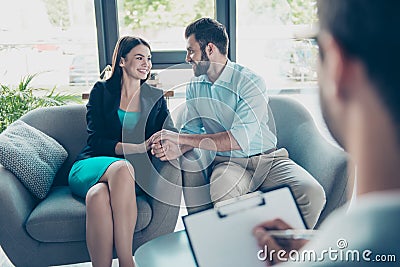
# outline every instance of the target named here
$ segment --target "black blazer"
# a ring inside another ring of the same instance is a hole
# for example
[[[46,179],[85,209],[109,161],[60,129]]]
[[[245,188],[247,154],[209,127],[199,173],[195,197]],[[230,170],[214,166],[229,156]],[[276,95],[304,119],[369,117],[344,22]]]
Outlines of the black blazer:
[[[171,119],[162,90],[152,87],[145,83],[141,86],[141,114],[138,122],[133,131],[128,132],[123,129],[117,113],[120,105],[121,94],[121,90],[120,86],[115,86],[109,81],[100,81],[96,83],[90,93],[89,100],[87,104],[87,115],[86,113],[88,135],[87,146],[81,151],[76,160],[84,159],[97,156],[110,156],[123,158],[123,155],[115,155],[115,145],[119,142],[141,143],[156,132],[162,129],[176,130]]]

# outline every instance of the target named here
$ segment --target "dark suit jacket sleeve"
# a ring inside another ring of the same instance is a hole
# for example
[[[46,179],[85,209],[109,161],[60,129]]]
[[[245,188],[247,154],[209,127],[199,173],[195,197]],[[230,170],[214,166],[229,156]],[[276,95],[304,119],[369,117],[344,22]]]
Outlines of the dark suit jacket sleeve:
[[[110,139],[106,134],[107,130],[106,128],[107,126],[104,120],[103,111],[104,113],[103,103],[104,89],[105,91],[104,85],[98,82],[94,86],[90,94],[89,100],[87,106],[87,114],[86,114],[88,134],[88,144],[92,149],[94,153],[98,155],[111,156],[116,156],[115,151],[115,146],[119,141],[115,139]]]

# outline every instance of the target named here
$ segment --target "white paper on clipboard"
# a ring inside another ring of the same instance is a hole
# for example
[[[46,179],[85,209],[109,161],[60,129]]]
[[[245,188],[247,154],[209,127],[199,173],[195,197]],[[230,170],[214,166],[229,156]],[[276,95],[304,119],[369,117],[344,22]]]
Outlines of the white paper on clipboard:
[[[258,259],[257,254],[260,249],[252,233],[254,226],[268,220],[280,218],[287,222],[295,229],[305,229],[306,225],[292,193],[287,185],[264,192],[259,191],[237,198],[229,204],[218,207],[183,217],[185,228],[196,263],[200,267],[219,267],[223,266],[238,267],[247,266],[258,267],[264,267],[266,264]]]

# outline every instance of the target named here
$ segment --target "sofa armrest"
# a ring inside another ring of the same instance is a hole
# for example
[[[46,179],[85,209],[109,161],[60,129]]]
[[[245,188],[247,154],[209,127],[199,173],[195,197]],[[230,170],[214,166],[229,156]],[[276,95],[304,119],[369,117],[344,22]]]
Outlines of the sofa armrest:
[[[323,137],[316,127],[313,121],[309,121],[298,126],[293,133],[293,137],[291,143],[288,147],[290,158],[309,172],[324,188],[326,195],[326,205],[320,217],[318,225],[335,209],[341,206],[348,200],[348,179],[347,166],[348,156],[346,152],[331,143]]]
[[[33,240],[27,233],[25,229],[25,222],[37,204],[38,200],[34,198],[14,174],[0,165],[0,201],[1,205],[0,212],[0,242],[2,247],[10,259],[21,256],[20,250],[25,248],[31,248],[25,250],[25,255],[34,257],[35,253],[32,248],[39,245],[39,242]]]
[[[213,206],[210,194],[210,190],[209,177],[211,173],[211,169],[209,167],[213,160],[212,154],[208,151],[196,149],[186,152],[183,158],[181,158],[181,162],[183,185],[183,193],[188,214],[190,214],[205,210],[213,207]]]
[[[152,198],[149,202],[156,201],[161,202],[168,205],[172,207],[180,207],[182,190],[182,177],[180,167],[178,160],[168,161],[162,161],[153,156],[152,161],[154,167],[154,171],[152,175],[153,179],[152,190],[151,194]]]
[[[164,162],[156,158],[152,157],[152,161],[154,168],[151,170],[152,174],[143,189],[148,196],[148,201],[152,208],[152,218],[150,224],[143,230],[135,234],[134,243],[134,250],[143,243],[161,235],[173,232],[175,228],[179,213],[182,193],[182,177],[178,161]]]

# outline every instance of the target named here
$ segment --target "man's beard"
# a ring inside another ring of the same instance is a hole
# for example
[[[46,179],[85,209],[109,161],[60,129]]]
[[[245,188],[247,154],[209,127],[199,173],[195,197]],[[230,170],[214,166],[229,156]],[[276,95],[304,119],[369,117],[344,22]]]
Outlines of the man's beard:
[[[210,62],[208,56],[204,53],[202,53],[201,61],[197,62],[199,63],[194,62],[191,64],[194,64],[194,75],[197,77],[201,75],[207,74],[207,72],[210,66]]]

